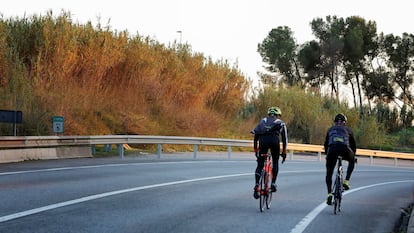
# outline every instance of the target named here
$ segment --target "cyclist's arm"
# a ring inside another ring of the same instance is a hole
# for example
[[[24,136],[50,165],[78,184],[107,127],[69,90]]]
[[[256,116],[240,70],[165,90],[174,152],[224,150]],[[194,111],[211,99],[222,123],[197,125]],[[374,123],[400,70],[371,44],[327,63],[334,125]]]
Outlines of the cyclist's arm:
[[[282,139],[282,153],[285,154],[286,154],[286,152],[288,141],[287,128],[285,124],[283,123],[281,126],[281,131],[280,131]]]
[[[324,145],[325,154],[327,154],[328,149],[329,137],[329,129],[326,134]]]
[[[255,133],[253,142],[254,148],[255,149],[257,149],[258,148],[258,144],[259,136],[260,135],[256,134]]]
[[[353,154],[356,154],[356,144],[355,139],[353,135],[352,130],[349,136],[349,141],[351,150],[355,153]]]

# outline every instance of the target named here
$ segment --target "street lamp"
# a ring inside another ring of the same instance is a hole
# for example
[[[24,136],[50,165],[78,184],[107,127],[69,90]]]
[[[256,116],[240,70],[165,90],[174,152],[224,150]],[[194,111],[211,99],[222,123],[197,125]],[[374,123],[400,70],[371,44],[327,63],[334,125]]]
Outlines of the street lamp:
[[[176,32],[180,34],[180,46],[182,42],[182,31],[180,30]]]

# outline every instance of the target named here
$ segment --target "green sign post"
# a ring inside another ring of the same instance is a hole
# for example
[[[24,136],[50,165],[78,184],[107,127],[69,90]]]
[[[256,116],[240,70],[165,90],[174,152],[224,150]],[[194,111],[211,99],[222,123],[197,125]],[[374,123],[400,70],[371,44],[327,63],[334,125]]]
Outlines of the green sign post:
[[[65,132],[64,131],[64,117],[62,116],[53,116],[52,120],[53,128],[53,132],[57,133],[57,134]]]

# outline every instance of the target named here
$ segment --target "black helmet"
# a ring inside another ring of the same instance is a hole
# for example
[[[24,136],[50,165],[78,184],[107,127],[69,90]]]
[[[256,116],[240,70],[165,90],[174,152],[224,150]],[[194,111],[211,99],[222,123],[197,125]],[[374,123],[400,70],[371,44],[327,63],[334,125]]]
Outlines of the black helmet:
[[[334,121],[335,123],[340,122],[346,122],[347,120],[347,118],[344,114],[340,113],[341,114],[337,114],[334,119]]]

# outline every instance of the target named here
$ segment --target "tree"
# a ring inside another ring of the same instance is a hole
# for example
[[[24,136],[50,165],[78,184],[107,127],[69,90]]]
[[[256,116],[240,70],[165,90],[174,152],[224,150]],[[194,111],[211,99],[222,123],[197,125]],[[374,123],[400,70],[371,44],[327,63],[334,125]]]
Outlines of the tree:
[[[369,55],[376,54],[377,45],[376,44],[376,23],[370,21],[366,22],[363,18],[357,16],[353,16],[346,19],[346,28],[344,38],[344,48],[343,52],[344,60],[344,65],[346,73],[346,78],[345,82],[350,82],[354,90],[353,81],[355,82],[359,98],[360,114],[363,114],[362,91],[362,80],[367,72],[366,67],[366,59]],[[355,100],[355,91],[353,91]]]
[[[414,35],[405,33],[401,37],[392,35],[392,34],[386,36],[382,39],[383,43],[383,47],[388,57],[387,63],[392,73],[392,77],[394,81],[400,89],[400,96],[396,97],[402,101],[402,102],[408,104],[412,107],[414,107],[414,101],[412,91],[410,91],[410,88],[413,83],[413,72],[412,74],[414,64],[413,60],[414,56]]]
[[[325,81],[322,70],[322,49],[318,42],[313,40],[304,44],[298,55],[298,59],[306,75],[304,77],[305,81],[312,87],[319,87],[324,84]]]
[[[321,18],[317,18],[311,21],[310,26],[311,24],[312,31],[315,36],[319,41],[319,45],[321,49],[320,71],[323,75],[324,79],[328,80],[331,87],[331,95],[335,95],[338,99],[339,94],[338,91],[339,82],[338,84],[339,76],[338,68],[342,59],[343,39],[345,24],[344,20],[335,16],[327,16],[325,21]]]
[[[378,102],[382,103],[383,102],[388,103],[394,99],[394,92],[390,81],[391,77],[389,73],[383,72],[371,72],[367,74],[366,74],[363,80],[362,85],[365,89],[365,93],[368,99],[373,99],[377,98]]]
[[[263,61],[269,65],[266,69],[271,72],[278,72],[283,75],[283,81],[290,86],[298,85],[298,84],[302,86],[300,74],[297,62],[296,61],[297,53],[296,55],[297,46],[293,37],[293,34],[290,28],[286,26],[279,26],[278,28],[272,29],[262,43],[258,44],[258,51],[261,56]]]

